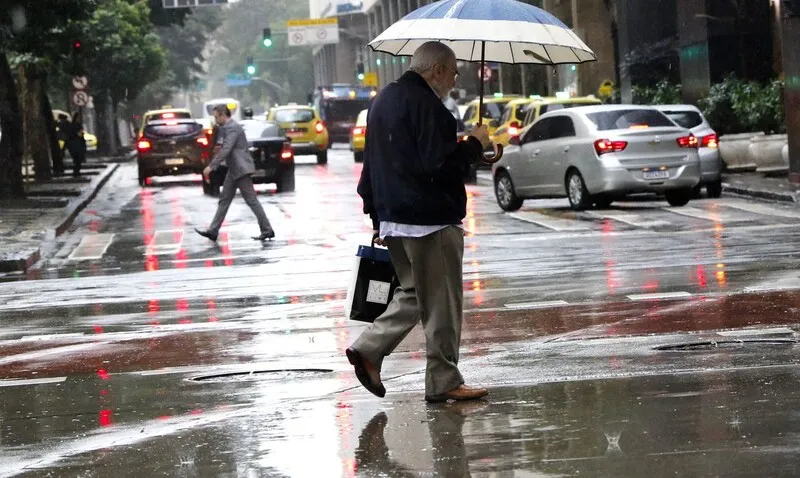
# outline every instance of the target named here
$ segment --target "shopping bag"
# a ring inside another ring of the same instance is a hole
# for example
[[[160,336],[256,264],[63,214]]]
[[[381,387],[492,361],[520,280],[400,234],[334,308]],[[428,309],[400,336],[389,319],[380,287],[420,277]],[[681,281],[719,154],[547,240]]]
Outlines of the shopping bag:
[[[394,291],[399,285],[390,257],[387,249],[375,247],[376,234],[370,246],[359,245],[355,258],[350,286],[346,297],[345,308],[346,317],[353,320],[371,323],[386,310],[393,297]]]

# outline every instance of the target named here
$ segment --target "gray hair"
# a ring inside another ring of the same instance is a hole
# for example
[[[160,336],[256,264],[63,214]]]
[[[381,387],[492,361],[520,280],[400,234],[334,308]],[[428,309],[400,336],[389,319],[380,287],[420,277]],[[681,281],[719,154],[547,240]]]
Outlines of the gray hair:
[[[455,59],[455,53],[449,46],[437,41],[429,41],[417,48],[412,57],[409,69],[417,73],[421,73],[431,69],[438,64],[446,65],[450,59]]]

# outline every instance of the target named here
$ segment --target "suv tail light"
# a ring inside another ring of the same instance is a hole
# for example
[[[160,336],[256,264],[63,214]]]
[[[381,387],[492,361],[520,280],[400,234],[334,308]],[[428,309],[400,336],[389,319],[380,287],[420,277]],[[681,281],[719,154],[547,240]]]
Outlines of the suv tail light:
[[[137,150],[140,152],[145,152],[151,149],[152,145],[150,141],[146,139],[140,139],[137,143]]]
[[[520,132],[520,125],[519,123],[515,121],[510,124],[508,128],[508,134],[513,137],[515,136],[519,136]]]
[[[284,142],[280,157],[281,162],[282,161],[288,161],[292,159],[293,159],[294,155],[292,147],[290,142]]]
[[[694,135],[690,134],[689,136],[681,137],[677,139],[677,142],[681,148],[698,148],[698,140]]]
[[[318,133],[323,133],[323,132],[325,128],[324,123],[320,121],[317,121],[315,125],[315,131]]]
[[[711,135],[704,136],[701,140],[701,146],[711,148],[718,148],[718,138],[717,134],[709,134]]]
[[[607,139],[599,139],[594,142],[594,147],[596,152],[599,156],[607,153],[620,152],[626,148],[628,143],[625,141],[611,141]]]
[[[354,128],[353,128],[352,132],[354,136],[359,135],[364,135],[366,132],[366,128],[362,127],[356,127]]]
[[[208,137],[204,136],[198,137],[196,141],[197,141],[201,146],[206,147],[210,144]]]

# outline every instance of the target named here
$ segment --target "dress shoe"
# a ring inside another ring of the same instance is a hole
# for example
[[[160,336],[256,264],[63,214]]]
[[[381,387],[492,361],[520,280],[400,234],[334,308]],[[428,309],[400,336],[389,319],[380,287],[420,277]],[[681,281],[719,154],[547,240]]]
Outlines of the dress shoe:
[[[214,242],[216,242],[218,237],[217,234],[214,234],[209,231],[199,230],[200,229],[195,229],[196,232],[200,235]]]
[[[375,366],[370,363],[365,359],[361,355],[356,349],[348,348],[346,351],[346,355],[350,364],[354,366],[356,376],[362,385],[369,391],[375,395],[382,398],[385,396],[386,392],[385,388],[380,379],[380,373]]]
[[[275,234],[274,230],[270,229],[270,230],[263,232],[258,236],[253,237],[254,240],[263,241],[274,238]]]
[[[458,401],[479,399],[488,395],[488,390],[483,388],[471,388],[462,384],[456,388],[448,392],[437,395],[426,395],[425,400],[429,402],[442,402],[450,400]]]

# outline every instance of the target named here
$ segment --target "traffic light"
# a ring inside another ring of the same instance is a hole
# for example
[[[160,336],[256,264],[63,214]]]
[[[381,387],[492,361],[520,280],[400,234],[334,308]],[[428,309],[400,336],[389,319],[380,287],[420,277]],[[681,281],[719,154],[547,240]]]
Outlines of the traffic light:
[[[262,39],[263,46],[268,48],[272,46],[273,42],[271,36],[271,29],[269,28],[263,28]]]
[[[365,77],[365,74],[364,63],[360,61],[357,64],[357,77],[359,81],[363,81]]]
[[[256,68],[254,62],[253,57],[247,57],[247,60],[246,71],[248,75],[254,75],[256,72]]]

